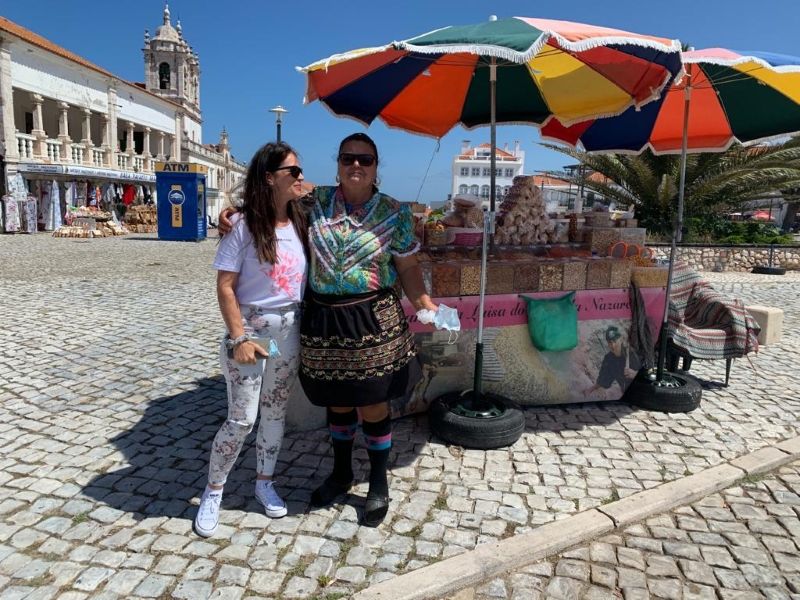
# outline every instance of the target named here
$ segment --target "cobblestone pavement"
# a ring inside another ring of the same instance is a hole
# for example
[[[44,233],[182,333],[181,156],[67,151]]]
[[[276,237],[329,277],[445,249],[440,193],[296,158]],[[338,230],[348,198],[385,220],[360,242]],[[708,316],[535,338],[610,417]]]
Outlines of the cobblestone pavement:
[[[739,485],[709,496],[698,502],[646,520],[544,561],[537,562],[508,577],[495,579],[475,589],[464,590],[449,600],[537,600],[541,598],[598,600],[662,598],[667,600],[696,599],[743,600],[800,598],[800,465],[800,460],[764,478],[749,477]]]
[[[0,592],[2,598],[337,598],[367,585],[600,504],[690,474],[800,433],[795,375],[798,369],[800,274],[773,277],[744,274],[708,274],[722,289],[754,302],[785,308],[784,339],[749,360],[736,360],[729,389],[708,384],[701,409],[685,415],[663,415],[616,402],[526,409],[527,431],[513,448],[487,452],[448,448],[430,437],[425,416],[395,422],[390,515],[379,529],[360,528],[357,524],[365,493],[366,452],[361,445],[354,455],[362,482],[344,504],[309,512],[308,495],[331,468],[326,431],[288,434],[281,454],[277,484],[290,503],[290,516],[275,521],[265,517],[252,497],[255,456],[250,444],[226,485],[222,525],[215,539],[201,540],[190,529],[204,479],[209,444],[225,413],[225,394],[215,350],[221,330],[210,266],[217,242],[171,243],[140,235],[96,240],[55,239],[45,235],[0,236],[0,316],[5,343],[0,361]],[[723,361],[692,367],[703,378],[719,382],[724,376]]]

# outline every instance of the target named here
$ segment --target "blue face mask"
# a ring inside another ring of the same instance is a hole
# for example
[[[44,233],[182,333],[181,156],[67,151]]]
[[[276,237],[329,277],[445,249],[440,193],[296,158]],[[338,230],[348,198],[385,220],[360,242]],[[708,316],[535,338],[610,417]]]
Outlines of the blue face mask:
[[[281,355],[280,350],[279,352],[278,346],[274,339],[270,339],[268,350],[269,357],[272,358],[280,357]]]
[[[456,309],[448,307],[444,304],[440,304],[436,312],[433,323],[436,328],[448,330],[451,334],[448,340],[448,344],[453,344],[458,338],[458,333],[461,328],[460,320]]]

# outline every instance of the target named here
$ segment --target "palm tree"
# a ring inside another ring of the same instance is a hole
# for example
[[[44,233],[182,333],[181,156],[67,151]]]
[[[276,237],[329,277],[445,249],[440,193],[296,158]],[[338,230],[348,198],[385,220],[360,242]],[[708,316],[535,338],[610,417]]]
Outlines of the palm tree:
[[[743,146],[737,145],[722,153],[688,154],[685,185],[685,212],[690,228],[700,233],[725,213],[742,208],[745,202],[800,187],[800,135],[783,143],[775,145]],[[593,171],[605,176],[604,180],[578,176],[572,180],[622,206],[633,205],[640,224],[654,235],[668,235],[671,231],[678,192],[680,160],[678,155],[655,155],[649,150],[637,155],[621,154],[592,154],[551,144],[544,146],[570,156]]]

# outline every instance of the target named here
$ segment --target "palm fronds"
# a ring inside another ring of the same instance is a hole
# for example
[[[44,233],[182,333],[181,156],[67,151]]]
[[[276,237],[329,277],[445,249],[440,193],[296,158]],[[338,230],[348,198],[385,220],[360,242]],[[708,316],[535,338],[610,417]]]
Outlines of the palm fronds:
[[[800,135],[779,144],[743,146],[737,145],[722,153],[690,154],[687,158],[685,189],[685,207],[687,215],[700,218],[742,208],[745,202],[778,194],[783,191],[794,197],[800,187]],[[634,204],[640,222],[654,233],[666,233],[670,230],[678,193],[680,157],[676,155],[657,156],[648,150],[638,155],[618,154],[592,154],[552,144],[542,144],[546,147],[569,156],[588,167],[589,171],[602,174],[608,180],[603,182],[578,175],[573,176],[572,181],[623,205]]]

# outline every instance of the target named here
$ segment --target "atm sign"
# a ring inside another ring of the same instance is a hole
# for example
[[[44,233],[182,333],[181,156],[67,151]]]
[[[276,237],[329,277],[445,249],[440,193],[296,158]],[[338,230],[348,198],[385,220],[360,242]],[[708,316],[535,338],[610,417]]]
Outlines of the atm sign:
[[[166,172],[189,172],[190,164],[165,164],[163,170]]]
[[[205,174],[208,168],[204,165],[193,163],[164,163],[160,162],[156,164],[155,171],[158,172],[183,173],[198,173]]]

